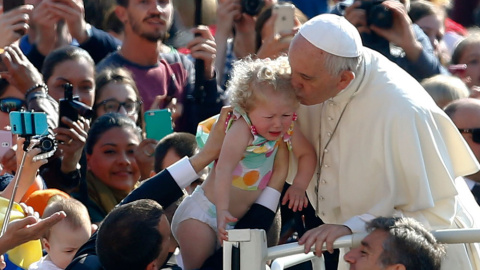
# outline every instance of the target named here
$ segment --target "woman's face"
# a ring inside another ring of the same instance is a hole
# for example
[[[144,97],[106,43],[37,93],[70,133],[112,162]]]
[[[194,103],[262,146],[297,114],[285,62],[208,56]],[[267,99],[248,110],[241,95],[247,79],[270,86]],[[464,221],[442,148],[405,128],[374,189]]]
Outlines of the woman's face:
[[[415,22],[424,32],[428,37],[436,54],[439,55],[440,53],[440,49],[439,45],[444,35],[445,29],[443,21],[442,22],[441,17],[435,14],[434,14],[423,17]]]
[[[0,99],[11,98],[19,99],[20,100],[24,100],[24,94],[21,92],[15,87],[11,85],[8,85],[6,90],[5,91],[1,97],[0,95]],[[7,112],[0,111],[0,130],[5,131],[10,131],[11,126],[10,125],[9,113]],[[14,137],[12,133],[12,145],[16,144],[16,137],[15,135]],[[20,108],[16,108],[17,110]]]
[[[102,134],[94,146],[91,154],[87,154],[87,161],[88,169],[99,179],[108,186],[114,189],[126,191],[131,191],[140,177],[140,172],[134,155],[135,151],[139,144],[140,140],[135,131],[129,128],[114,127]]]
[[[106,113],[113,112],[117,112],[126,115],[130,118],[135,122],[137,122],[139,115],[138,115],[140,107],[139,105],[136,105],[137,110],[130,112],[132,107],[134,103],[138,101],[137,96],[133,88],[129,85],[124,83],[110,82],[103,87],[95,105],[97,105],[96,114],[98,118]],[[115,110],[118,103],[126,103],[119,107],[118,111]],[[108,100],[116,101],[117,103],[113,102],[113,104],[106,103],[107,99]]]
[[[10,98],[14,98],[22,100],[24,100],[25,96],[15,87],[11,85],[8,85],[4,93],[0,97],[0,99]],[[0,130],[10,130],[10,126],[9,113],[7,112],[0,111]]]
[[[464,76],[469,77],[467,81],[467,85],[471,88],[473,86],[480,86],[480,43],[474,43],[465,47],[463,52],[459,60],[459,64],[466,64],[467,66]]]
[[[69,83],[73,85],[73,96],[78,95],[81,102],[89,106],[93,106],[95,85],[94,79],[95,75],[94,71],[94,66],[89,62],[83,58],[80,58],[76,60],[68,60],[57,64],[54,68],[51,76],[48,80],[47,83],[49,90],[49,94],[57,101],[65,96],[63,84]]]

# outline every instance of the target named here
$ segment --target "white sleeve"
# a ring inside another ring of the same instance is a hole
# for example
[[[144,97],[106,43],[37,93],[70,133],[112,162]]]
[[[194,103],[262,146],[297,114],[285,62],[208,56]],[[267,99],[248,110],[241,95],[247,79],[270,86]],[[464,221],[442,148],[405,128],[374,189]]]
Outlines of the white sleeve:
[[[262,192],[258,199],[257,198],[256,203],[261,205],[269,209],[274,212],[276,212],[279,201],[281,194],[280,192],[275,189],[270,187],[266,187]]]
[[[167,168],[167,169],[176,183],[177,183],[180,188],[183,189],[189,185],[199,177],[192,166],[190,162],[188,157],[183,158]]]

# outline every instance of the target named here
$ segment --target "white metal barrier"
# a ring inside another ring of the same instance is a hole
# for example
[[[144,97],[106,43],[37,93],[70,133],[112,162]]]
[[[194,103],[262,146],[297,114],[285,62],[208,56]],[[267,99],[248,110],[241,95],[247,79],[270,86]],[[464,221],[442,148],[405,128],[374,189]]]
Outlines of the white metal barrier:
[[[325,270],[323,257],[317,257],[311,252],[304,255],[304,246],[293,243],[267,248],[266,237],[265,231],[259,230],[242,229],[240,230],[229,230],[229,241],[224,241],[224,252],[223,257],[224,261],[223,270],[267,270],[267,261],[274,260],[271,266],[271,270],[282,270],[300,263],[311,260],[314,270]],[[450,244],[461,243],[473,243],[480,242],[480,229],[455,229],[450,230],[443,230],[431,231],[439,242]],[[367,233],[349,235],[338,238],[334,243],[334,248],[345,248],[358,246]],[[324,245],[322,250],[327,250]]]

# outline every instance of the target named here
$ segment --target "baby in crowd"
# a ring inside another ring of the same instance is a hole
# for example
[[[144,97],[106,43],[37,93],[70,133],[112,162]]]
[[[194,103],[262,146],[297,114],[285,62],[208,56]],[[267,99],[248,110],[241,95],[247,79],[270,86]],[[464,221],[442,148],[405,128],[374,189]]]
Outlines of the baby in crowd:
[[[294,124],[299,103],[290,82],[291,73],[287,58],[281,57],[274,60],[267,59],[259,60],[246,59],[235,63],[232,79],[229,83],[230,102],[234,110],[226,124],[227,130],[219,158],[205,182],[183,201],[175,213],[172,223],[172,231],[179,244],[184,261],[185,269],[195,269],[201,267],[204,262],[215,250],[223,240],[227,240],[227,225],[231,225],[244,215],[266,187],[272,175],[274,159],[280,144],[285,143],[298,160],[299,168],[292,186],[287,190],[282,203],[289,201],[289,206],[293,211],[300,210],[308,204],[305,191],[314,173],[316,162],[316,155],[313,148],[300,131]],[[206,131],[201,122],[199,132]],[[206,134],[196,134],[201,137]]]
[[[29,270],[58,270],[65,269],[72,260],[78,250],[90,237],[92,233],[92,227],[86,207],[81,203],[75,199],[71,198],[67,199],[63,198],[53,202],[45,208],[42,218],[47,217],[58,211],[64,211],[67,217],[53,226],[41,239],[43,247],[48,254],[39,261],[30,265]]]

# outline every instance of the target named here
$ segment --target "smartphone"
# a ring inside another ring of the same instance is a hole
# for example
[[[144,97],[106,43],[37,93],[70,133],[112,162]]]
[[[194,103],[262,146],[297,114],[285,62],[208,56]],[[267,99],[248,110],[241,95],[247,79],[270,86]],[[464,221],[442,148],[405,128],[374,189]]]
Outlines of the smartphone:
[[[277,14],[277,16],[274,25],[274,31],[275,35],[287,32],[289,32],[294,28],[295,24],[294,17],[295,19],[295,5],[287,3],[283,3],[281,4],[277,4],[273,7],[272,14]],[[293,36],[291,36],[282,38],[282,41],[292,40]]]
[[[12,146],[12,134],[10,131],[0,130],[0,160],[4,155]]]
[[[3,0],[3,11],[4,13],[11,10],[16,8],[25,4],[25,1],[23,0]]]
[[[13,111],[15,112],[10,112],[9,116],[10,120],[11,132],[20,136],[33,135],[48,135],[48,127],[46,114],[43,112],[25,112]]]
[[[144,116],[146,127],[146,137],[150,139],[154,139],[158,141],[167,135],[173,132],[172,119],[171,112],[167,109],[162,109],[158,110],[152,110],[144,112]]]
[[[5,13],[16,8],[25,4],[25,1],[23,0],[3,0],[3,13]],[[19,30],[16,30],[15,32],[22,36],[25,34],[25,30],[23,29]]]

